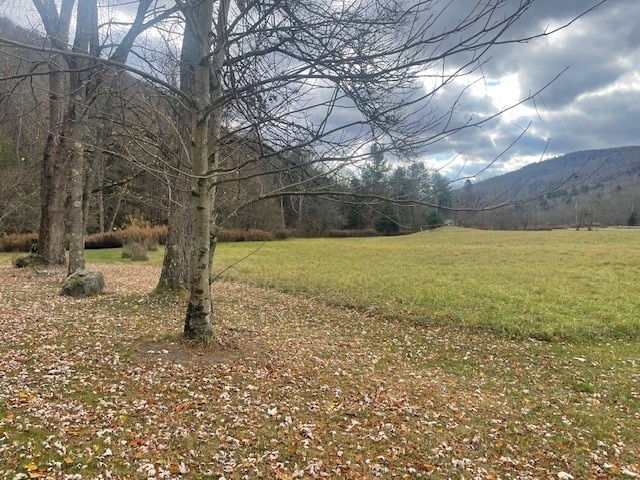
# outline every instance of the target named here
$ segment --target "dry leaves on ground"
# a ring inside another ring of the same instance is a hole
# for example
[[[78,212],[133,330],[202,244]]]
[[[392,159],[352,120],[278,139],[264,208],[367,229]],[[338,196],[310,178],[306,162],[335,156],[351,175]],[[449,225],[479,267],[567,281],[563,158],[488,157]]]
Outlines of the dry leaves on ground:
[[[640,431],[638,373],[630,359],[616,359],[604,366],[595,359],[563,355],[560,347],[532,342],[513,342],[479,333],[392,323],[354,310],[338,309],[318,301],[235,283],[221,283],[214,285],[220,343],[196,347],[179,339],[185,307],[179,302],[149,296],[159,276],[158,268],[142,266],[99,266],[107,281],[107,294],[83,301],[57,295],[62,275],[0,268],[0,477],[14,479],[41,478],[276,478],[430,478],[501,479],[640,478],[639,442],[632,432]],[[588,382],[597,370],[596,386]]]

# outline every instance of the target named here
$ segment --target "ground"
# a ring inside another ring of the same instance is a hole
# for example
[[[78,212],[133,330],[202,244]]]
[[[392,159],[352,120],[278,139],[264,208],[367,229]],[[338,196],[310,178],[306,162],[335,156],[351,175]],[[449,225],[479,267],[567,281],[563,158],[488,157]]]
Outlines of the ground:
[[[179,339],[185,308],[181,301],[151,296],[160,268],[147,266],[89,265],[105,274],[106,294],[90,299],[78,300],[57,295],[64,271],[43,272],[0,266],[0,478],[293,478],[436,478],[521,479],[640,478],[640,400],[637,358],[622,355],[628,350],[613,344],[596,358],[590,357],[590,346],[546,343],[532,340],[512,340],[478,330],[386,320],[365,311],[330,306],[326,301],[230,282],[214,284],[218,340],[199,346]]]

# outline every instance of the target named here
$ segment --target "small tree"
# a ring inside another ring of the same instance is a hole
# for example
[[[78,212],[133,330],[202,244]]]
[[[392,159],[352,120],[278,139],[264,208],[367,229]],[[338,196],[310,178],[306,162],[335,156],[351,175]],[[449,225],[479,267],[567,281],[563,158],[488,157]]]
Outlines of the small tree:
[[[378,218],[375,223],[376,230],[386,235],[398,234],[400,228],[397,217],[392,204],[386,202],[384,207],[380,213]]]
[[[443,223],[443,219],[440,213],[436,210],[432,210],[432,211],[428,213],[425,219],[427,226],[434,228],[442,225]]]

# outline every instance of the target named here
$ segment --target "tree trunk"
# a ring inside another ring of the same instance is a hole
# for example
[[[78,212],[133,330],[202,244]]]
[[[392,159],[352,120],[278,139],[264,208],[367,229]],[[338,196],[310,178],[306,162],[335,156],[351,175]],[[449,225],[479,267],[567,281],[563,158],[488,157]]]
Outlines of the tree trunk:
[[[74,154],[71,160],[69,225],[70,229],[69,248],[69,259],[68,276],[85,269],[84,244],[87,211],[85,212],[84,201],[87,178],[85,176],[86,161],[84,143],[89,136],[87,101],[87,87],[90,81],[88,74],[89,61],[85,59],[80,59],[73,57],[68,62],[72,71],[70,75],[70,89],[71,95],[70,114],[74,115],[74,126],[77,139],[74,145]],[[73,52],[86,54],[92,51],[96,50],[98,37],[97,0],[84,0],[78,3],[76,19],[76,30],[73,48]]]
[[[75,142],[75,152],[72,160],[70,182],[70,188],[71,192],[70,197],[69,220],[70,225],[69,248],[69,257],[68,276],[76,272],[85,269],[84,248],[84,211],[83,207],[84,173],[84,144],[80,141]]]
[[[64,92],[68,87],[67,75],[60,71],[52,71],[49,76],[50,82],[50,128],[45,147],[41,179],[41,215],[38,245],[39,254],[47,265],[61,265],[66,262],[65,253],[65,239],[67,222],[68,182],[70,159],[73,154],[72,138],[74,129],[73,114],[69,115],[66,96]],[[58,58],[61,62],[65,60]]]
[[[173,120],[184,126],[176,153],[176,175],[169,174],[169,179],[171,195],[168,223],[168,232],[162,270],[157,289],[171,291],[190,290],[190,273],[193,226],[193,220],[190,207],[191,197],[190,171],[189,163],[192,152],[187,153],[182,146],[192,145],[192,111],[188,106],[180,104]],[[202,56],[197,38],[196,25],[192,22],[188,22],[185,27],[180,57],[180,90],[192,98],[195,98],[195,69]]]
[[[213,0],[205,0],[188,13],[187,22],[195,27],[195,37],[199,60],[195,68],[194,107],[193,114],[192,173],[193,177],[192,208],[194,224],[190,276],[191,289],[184,330],[184,336],[192,338],[199,338],[211,335],[213,331],[211,296],[211,271],[216,238],[216,229],[214,212],[215,186],[215,177],[210,178],[210,172],[215,172],[219,158],[222,115],[222,108],[219,101],[222,95],[222,70],[226,53],[226,27],[229,5],[229,0],[221,0],[218,5],[214,51],[210,57],[210,47],[209,34],[211,27]],[[210,152],[212,160],[210,165]]]
[[[184,174],[176,177],[172,182],[173,183],[168,223],[168,232],[165,252],[163,260],[163,266],[157,290],[180,291],[189,289],[189,272],[192,228],[191,213],[189,207],[190,195],[189,180],[188,175]]]
[[[68,67],[66,60],[62,55],[52,55],[49,60],[50,67],[49,80],[49,130],[44,151],[41,176],[41,213],[38,244],[38,252],[46,265],[61,265],[65,263],[65,243],[67,216],[69,162],[73,152],[74,112],[69,110],[69,94]],[[62,0],[58,12],[57,5],[53,2],[49,3],[33,2],[43,23],[52,47],[63,51],[68,49],[69,29],[75,0]]]

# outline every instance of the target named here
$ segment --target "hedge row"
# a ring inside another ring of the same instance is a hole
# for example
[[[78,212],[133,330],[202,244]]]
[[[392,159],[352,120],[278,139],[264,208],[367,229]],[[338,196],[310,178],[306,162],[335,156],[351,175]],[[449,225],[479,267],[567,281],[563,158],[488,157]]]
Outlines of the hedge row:
[[[137,226],[132,226],[126,229],[88,235],[85,239],[85,249],[118,248],[129,242],[145,244],[149,250],[157,249],[157,244],[166,244],[167,234],[168,230],[166,226],[159,226],[142,228]]]
[[[167,230],[167,226],[160,226],[145,228],[135,227],[109,232],[92,234],[85,237],[85,249],[118,248],[129,242],[143,243],[151,250],[157,249],[157,244],[166,244]],[[35,233],[26,233],[24,234],[10,234],[0,237],[0,252],[29,252],[37,242],[38,235]]]
[[[126,229],[88,235],[85,239],[85,249],[119,248],[131,243],[143,244],[149,250],[156,250],[159,244],[166,245],[167,233],[167,226],[146,227],[132,226]],[[282,240],[296,235],[293,230],[283,229],[270,232],[258,229],[221,229],[218,234],[218,242],[240,242]],[[37,234],[32,233],[24,234],[10,234],[0,237],[0,252],[28,252],[37,242]],[[320,236],[333,238],[354,237],[367,237],[381,235],[374,229],[352,230],[335,230],[325,230]]]
[[[323,236],[334,238],[359,237],[367,237],[380,236],[380,232],[375,229],[368,229],[346,230],[332,229],[324,232]]]
[[[28,233],[24,234],[10,234],[0,237],[0,252],[30,252],[32,245],[36,245],[38,236],[36,233]]]

